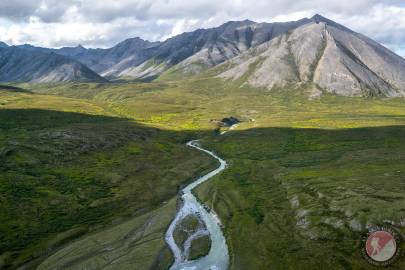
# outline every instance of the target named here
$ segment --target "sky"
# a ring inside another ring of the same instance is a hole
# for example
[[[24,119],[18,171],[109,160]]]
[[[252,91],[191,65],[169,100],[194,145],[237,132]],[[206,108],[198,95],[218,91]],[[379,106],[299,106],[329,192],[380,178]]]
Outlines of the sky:
[[[152,41],[163,40],[186,31],[192,31],[199,28],[206,28],[218,26],[230,20],[241,20],[248,19],[259,22],[271,22],[296,20],[306,17],[311,17],[317,13],[322,15],[370,37],[386,46],[402,56],[405,56],[405,0],[280,0],[100,0],[15,0],[11,1],[0,1],[0,40],[10,45],[23,44],[27,43],[38,46],[49,47],[75,46],[80,44],[86,47],[98,47],[105,48],[110,47],[128,38],[137,37]]]

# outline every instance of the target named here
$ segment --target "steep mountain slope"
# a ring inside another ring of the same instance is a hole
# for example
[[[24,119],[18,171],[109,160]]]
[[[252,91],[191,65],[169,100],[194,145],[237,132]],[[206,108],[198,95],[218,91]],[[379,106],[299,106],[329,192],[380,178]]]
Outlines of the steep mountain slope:
[[[0,48],[5,48],[9,46],[5,43],[0,41]]]
[[[69,58],[53,53],[45,53],[26,49],[18,48],[13,46],[13,47],[0,48],[0,82],[30,82],[37,83],[60,82],[70,81],[91,82],[102,82],[106,80],[82,64]]]
[[[232,80],[240,80],[244,83],[257,87],[265,87],[269,89],[280,88],[293,85],[312,84],[319,88],[335,94],[347,96],[405,96],[405,60],[374,41],[362,35],[356,33],[321,16],[317,15],[312,18],[312,22],[293,30],[239,56],[222,65],[218,70],[226,70],[219,74],[219,77]]]

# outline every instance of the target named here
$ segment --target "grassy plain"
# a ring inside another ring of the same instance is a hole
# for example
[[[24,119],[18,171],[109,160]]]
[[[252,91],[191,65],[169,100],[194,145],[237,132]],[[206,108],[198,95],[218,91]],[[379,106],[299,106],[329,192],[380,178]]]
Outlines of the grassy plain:
[[[360,242],[368,227],[378,225],[388,225],[404,235],[405,201],[405,140],[403,136],[405,129],[405,104],[403,99],[347,98],[325,94],[318,98],[308,99],[311,88],[278,90],[270,91],[245,87],[215,79],[197,78],[184,81],[162,81],[147,83],[24,85],[19,86],[47,99],[64,100],[59,110],[69,107],[67,100],[84,103],[78,107],[89,106],[87,114],[114,118],[135,120],[138,126],[158,135],[146,136],[151,145],[173,143],[179,156],[173,159],[174,165],[180,160],[189,160],[197,155],[194,151],[182,148],[178,143],[192,137],[204,137],[204,145],[214,150],[231,163],[226,171],[198,189],[199,197],[213,207],[224,223],[232,259],[231,269],[373,269],[361,257]],[[243,121],[236,129],[222,136],[212,132],[217,128],[210,120],[233,116]],[[156,147],[141,150],[163,167],[175,153],[171,152],[154,156]],[[182,167],[189,177],[210,164],[203,156],[198,156],[206,163],[201,163],[197,160]],[[165,186],[167,197],[174,196],[179,179],[179,174],[173,174],[173,184]],[[144,191],[142,186],[155,176],[148,174],[141,176],[137,170],[136,176],[142,178],[137,189]],[[107,170],[120,174],[122,168],[113,162]],[[1,106],[17,106],[18,101],[9,96],[10,101]],[[397,264],[388,269],[405,268],[402,256]],[[118,163],[125,162],[129,157],[119,154]],[[128,190],[126,185],[121,185],[116,191]],[[130,164],[143,164],[141,160],[135,160]],[[118,125],[113,121],[101,126]],[[129,152],[138,152],[139,144]],[[29,106],[29,102],[22,102],[20,107]],[[96,155],[92,149],[87,155]],[[186,176],[182,175],[181,181],[185,181]],[[31,95],[26,92],[17,95]],[[124,133],[112,128],[118,134]]]

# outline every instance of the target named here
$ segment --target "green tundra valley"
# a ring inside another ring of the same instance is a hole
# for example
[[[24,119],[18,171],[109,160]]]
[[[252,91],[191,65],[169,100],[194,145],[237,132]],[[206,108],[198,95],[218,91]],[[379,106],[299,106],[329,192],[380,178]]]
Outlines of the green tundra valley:
[[[127,39],[110,48],[60,47],[51,48],[14,44],[9,32],[4,32],[0,10],[0,33],[10,45],[0,42],[0,269],[9,270],[271,270],[396,270],[405,269],[405,59],[374,40],[320,15],[289,22],[258,23],[250,20],[227,22],[217,27],[194,30],[153,42],[137,38]],[[52,8],[46,0],[28,20],[38,26],[35,18]],[[78,1],[65,15],[69,16],[86,8],[84,1]],[[124,1],[117,1],[106,13],[126,13],[118,8]],[[94,3],[94,11],[101,16],[105,7]],[[78,35],[85,33],[86,25],[76,31]],[[36,34],[33,25],[27,33]],[[92,8],[85,13],[94,16]],[[157,22],[162,27],[169,22]],[[95,37],[106,38],[97,32]]]

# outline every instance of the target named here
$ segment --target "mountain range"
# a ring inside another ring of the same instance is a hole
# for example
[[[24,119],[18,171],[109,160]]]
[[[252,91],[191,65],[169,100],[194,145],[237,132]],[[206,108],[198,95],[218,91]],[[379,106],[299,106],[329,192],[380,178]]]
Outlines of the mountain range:
[[[82,46],[53,49],[37,47],[29,45],[9,46],[0,42],[0,82],[34,82],[89,81],[102,82],[107,80],[128,79],[151,80],[163,75],[178,78],[204,73],[210,69],[214,76],[237,83],[270,89],[310,85],[316,93],[325,91],[344,96],[381,96],[392,97],[405,95],[405,60],[371,39],[319,15],[315,15],[311,19],[305,18],[294,22],[274,23],[257,23],[249,20],[228,22],[216,28],[204,29],[184,33],[161,42],[151,42],[137,38],[128,39],[109,49],[87,49]]]

